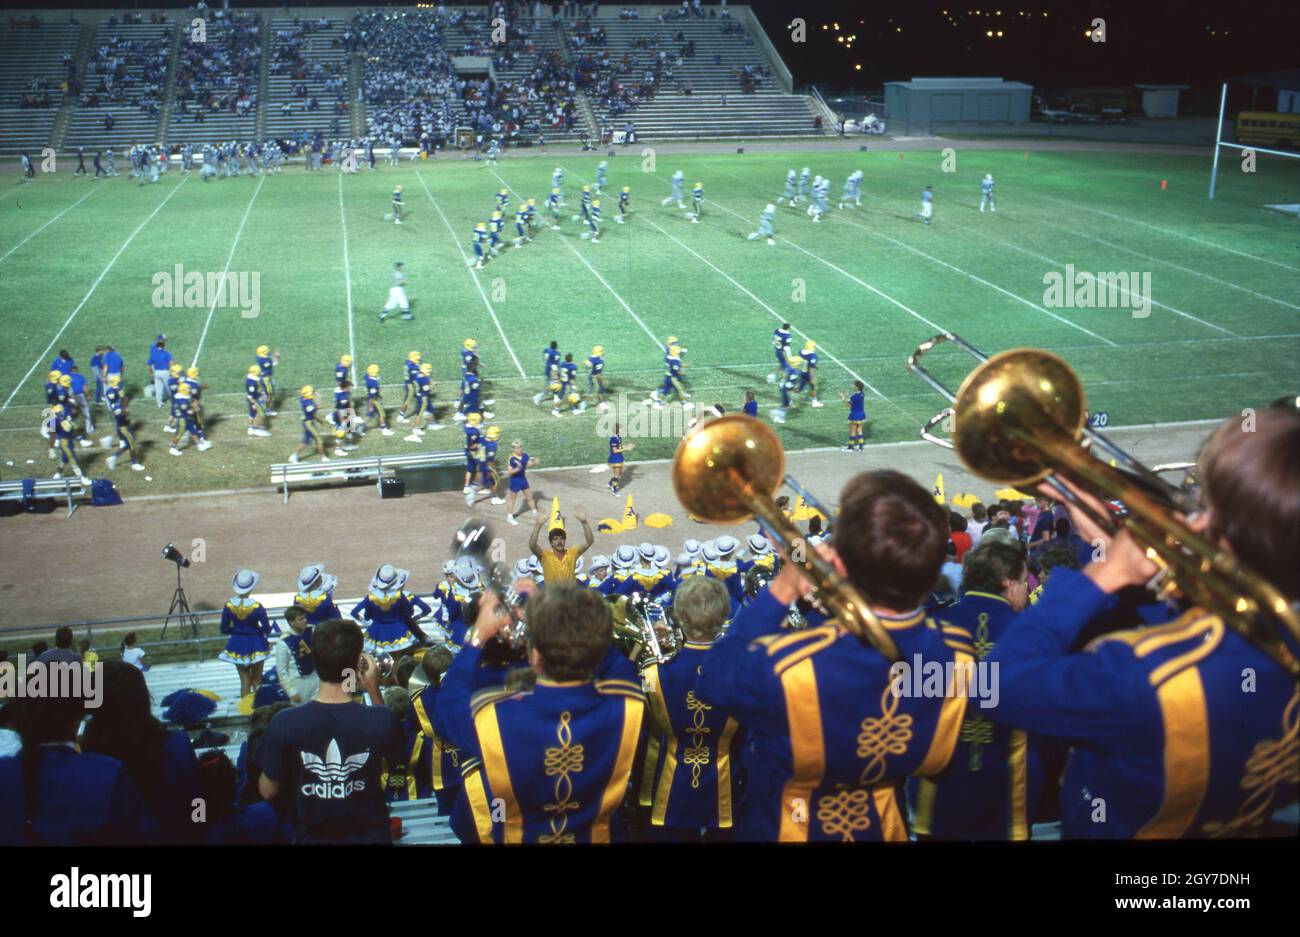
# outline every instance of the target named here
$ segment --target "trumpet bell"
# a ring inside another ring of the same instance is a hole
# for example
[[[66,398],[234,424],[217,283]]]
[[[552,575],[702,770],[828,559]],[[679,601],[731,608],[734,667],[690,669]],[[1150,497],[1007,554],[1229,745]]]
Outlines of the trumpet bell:
[[[727,414],[704,423],[681,439],[673,464],[672,482],[679,501],[690,514],[710,524],[736,524],[752,517],[751,499],[756,495],[764,499],[772,498],[781,485],[785,474],[784,450],[776,433],[762,422],[742,414]]]
[[[1064,445],[1078,441],[1086,420],[1086,405],[1082,383],[1067,363],[1055,354],[1037,349],[1013,349],[992,356],[967,376],[955,396],[953,446],[968,468],[985,480],[1021,487],[1035,484],[1052,472],[1039,453],[1045,443]]]

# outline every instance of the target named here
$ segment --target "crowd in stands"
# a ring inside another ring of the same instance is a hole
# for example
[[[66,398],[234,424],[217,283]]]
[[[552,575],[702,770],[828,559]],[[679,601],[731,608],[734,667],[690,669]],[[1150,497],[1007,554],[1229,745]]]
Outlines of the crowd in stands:
[[[159,113],[168,68],[172,39],[169,31],[155,38],[134,40],[113,36],[92,51],[86,74],[89,88],[82,102],[86,106],[95,107],[103,105],[125,106],[134,105],[154,116]],[[138,75],[129,75],[129,68],[139,66],[141,70]]]
[[[333,96],[331,107],[335,114],[346,114],[349,108],[346,98],[346,61],[321,62],[308,60],[304,52],[312,41],[311,33],[330,28],[331,24],[328,18],[322,16],[316,20],[301,20],[295,16],[292,27],[276,31],[273,59],[270,69],[271,75],[287,75],[299,82],[294,88],[294,97],[304,100],[300,107],[308,112],[321,109],[318,97],[309,94],[305,80],[322,81],[325,92]],[[286,115],[293,113],[293,102],[285,102],[280,110]],[[332,48],[342,48],[346,41],[334,37],[330,42]]]
[[[176,98],[178,111],[182,114],[194,113],[195,121],[203,111],[243,114],[256,113],[257,91],[261,62],[261,15],[257,13],[235,13],[219,10],[211,13],[205,43],[182,43],[177,64]]]

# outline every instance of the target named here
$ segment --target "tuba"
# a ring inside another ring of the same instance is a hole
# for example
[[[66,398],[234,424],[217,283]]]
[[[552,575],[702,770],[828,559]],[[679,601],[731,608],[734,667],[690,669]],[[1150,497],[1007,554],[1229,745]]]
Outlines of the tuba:
[[[636,592],[629,596],[617,596],[613,606],[614,642],[627,657],[641,668],[654,664],[662,664],[674,658],[680,649],[682,641],[672,620],[669,608],[643,592]]]
[[[783,545],[793,561],[813,583],[816,597],[829,611],[831,616],[864,643],[873,647],[893,663],[902,659],[896,644],[868,605],[867,598],[814,549],[809,549],[800,531],[777,507],[773,495],[784,482],[803,492],[784,472],[785,460],[782,445],[774,431],[763,423],[746,415],[729,413],[700,425],[682,439],[674,458],[671,477],[678,499],[690,515],[707,523],[726,525],[740,523],[752,518]]]
[[[1043,483],[1112,535],[1126,529],[1159,570],[1150,584],[1162,600],[1175,594],[1218,617],[1295,676],[1300,676],[1300,664],[1278,631],[1279,626],[1300,640],[1300,610],[1269,582],[1192,529],[1177,516],[1197,510],[1185,486],[1172,485],[1087,425],[1084,391],[1076,373],[1058,356],[1039,349],[1015,349],[988,357],[957,336],[947,332],[920,345],[909,360],[908,368],[952,403],[951,408],[928,423],[922,436],[933,441],[931,431],[950,412],[953,420],[951,446],[969,470],[988,481],[1024,488]],[[943,342],[955,344],[980,361],[954,394],[920,365],[922,356]],[[1104,513],[1078,498],[1062,479],[1112,505]],[[1096,457],[1099,452],[1115,460],[1114,467]]]

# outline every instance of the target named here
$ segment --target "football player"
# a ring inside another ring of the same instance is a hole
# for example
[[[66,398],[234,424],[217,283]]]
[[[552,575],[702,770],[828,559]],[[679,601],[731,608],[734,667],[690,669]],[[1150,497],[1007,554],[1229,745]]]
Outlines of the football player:
[[[604,409],[609,405],[603,401],[607,389],[604,379],[604,347],[596,344],[587,360],[589,371],[588,377],[589,393],[594,397],[599,409]]]
[[[382,396],[382,386],[380,378],[380,368],[378,364],[371,364],[366,367],[365,380],[367,408],[366,414],[367,420],[374,418],[383,436],[394,436],[394,431],[388,426],[386,413]]]
[[[698,223],[702,212],[702,208],[704,200],[704,190],[702,182],[697,181],[694,185],[692,191],[692,207],[691,212],[686,216],[690,218],[692,223]]]
[[[775,245],[773,222],[776,209],[775,205],[768,203],[760,219],[757,231],[751,233],[746,237],[750,242],[764,237],[768,245]]]
[[[672,189],[670,196],[661,201],[661,205],[668,206],[675,201],[678,207],[683,210],[686,208],[684,201],[682,189],[684,182],[684,174],[681,170],[677,170],[670,178],[670,182]]]
[[[131,429],[127,408],[128,399],[121,388],[121,376],[117,374],[109,376],[105,392],[105,398],[110,411],[114,418],[117,438],[128,452],[131,468],[136,471],[143,471],[145,466],[140,462],[136,440]],[[110,469],[115,469],[119,457],[116,452],[107,456],[106,463]]]
[[[260,377],[260,368],[255,364],[249,366],[245,381],[245,393],[248,412],[248,424],[247,431],[249,436],[267,437],[272,434],[265,427],[266,420],[264,403],[262,397],[262,385]]]
[[[796,172],[793,168],[787,171],[783,194],[778,197],[777,204],[789,203],[792,207],[796,205],[798,200],[796,176]]]
[[[289,459],[292,464],[300,461],[300,453],[315,451],[319,456],[321,462],[330,462],[325,450],[321,428],[318,421],[319,405],[314,387],[307,385],[300,389],[300,399],[302,434],[300,441],[295,447]],[[174,449],[173,454],[179,454]]]

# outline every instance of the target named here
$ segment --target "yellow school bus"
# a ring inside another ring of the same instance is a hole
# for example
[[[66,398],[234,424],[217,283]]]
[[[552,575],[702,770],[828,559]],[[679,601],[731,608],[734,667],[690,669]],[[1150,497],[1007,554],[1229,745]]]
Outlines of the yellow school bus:
[[[1239,113],[1237,121],[1237,143],[1271,147],[1300,147],[1300,113],[1285,113],[1248,111]]]

